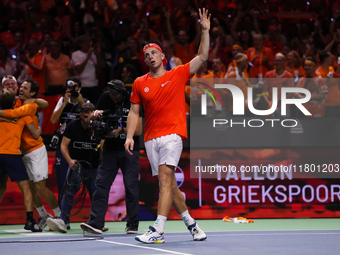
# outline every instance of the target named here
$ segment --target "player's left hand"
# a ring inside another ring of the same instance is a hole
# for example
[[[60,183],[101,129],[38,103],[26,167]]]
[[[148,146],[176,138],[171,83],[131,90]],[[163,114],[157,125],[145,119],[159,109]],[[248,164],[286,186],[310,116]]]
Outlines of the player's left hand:
[[[210,30],[210,22],[211,14],[208,15],[208,9],[207,11],[204,7],[202,10],[200,8],[199,11],[200,23],[203,31],[204,30]]]
[[[131,151],[132,151],[134,146],[134,142],[133,138],[127,138],[124,146],[126,151],[131,155],[133,155]]]

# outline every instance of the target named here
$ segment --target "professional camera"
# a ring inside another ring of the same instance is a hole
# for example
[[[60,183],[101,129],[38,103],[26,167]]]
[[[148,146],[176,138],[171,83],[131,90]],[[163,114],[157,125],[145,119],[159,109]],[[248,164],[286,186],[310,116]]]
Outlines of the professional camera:
[[[72,89],[70,91],[71,93],[71,97],[75,99],[79,97],[79,92],[75,89],[77,85],[77,83],[73,82],[75,81],[69,80],[67,82],[67,86]]]
[[[103,139],[105,139],[106,135],[116,129],[120,126],[122,127],[122,123],[123,109],[120,107],[118,107],[115,112],[116,113],[110,113],[110,111],[108,110],[104,111],[102,115],[99,119],[91,121],[91,125],[93,132],[91,138],[93,140],[99,141]]]

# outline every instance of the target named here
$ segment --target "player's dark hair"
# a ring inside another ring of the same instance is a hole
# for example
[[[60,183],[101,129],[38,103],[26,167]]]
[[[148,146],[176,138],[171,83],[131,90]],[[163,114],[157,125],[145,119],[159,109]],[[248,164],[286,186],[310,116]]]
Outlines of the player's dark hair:
[[[15,100],[15,94],[10,89],[4,88],[0,93],[0,104],[3,110],[8,109],[12,109],[14,105],[13,103]]]
[[[25,82],[29,82],[31,85],[30,92],[35,92],[35,93],[32,97],[32,98],[36,98],[39,92],[40,86],[39,88],[39,84],[35,81],[31,79],[26,79]]]

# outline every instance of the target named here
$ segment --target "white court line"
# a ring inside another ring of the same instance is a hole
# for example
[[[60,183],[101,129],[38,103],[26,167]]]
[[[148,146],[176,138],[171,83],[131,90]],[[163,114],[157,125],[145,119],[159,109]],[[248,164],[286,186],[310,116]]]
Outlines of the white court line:
[[[294,230],[232,230],[222,231],[224,230],[218,231],[205,231],[205,233],[207,233],[208,238],[211,236],[228,236],[249,235],[276,235],[271,232],[284,232],[277,235],[287,235],[291,233],[296,235],[309,234],[340,234],[340,230],[330,229],[321,229],[323,230],[315,229],[309,229],[311,230],[301,229],[296,230],[292,229]],[[187,233],[181,232],[169,232],[165,234],[167,238],[172,238],[176,236],[184,237],[188,237],[188,241],[192,239],[190,237]],[[107,237],[113,237],[116,239],[129,239],[132,237],[125,235],[123,237],[121,233],[113,233],[111,234],[109,233],[110,236],[106,236]],[[324,232],[320,233],[320,232],[315,233],[315,230],[316,231],[339,231],[339,232]],[[259,234],[258,232],[264,232],[263,234]],[[298,233],[300,231],[306,231],[304,232]],[[103,236],[105,239],[105,234]],[[311,233],[312,230],[314,233]],[[120,235],[121,236],[116,236],[116,235]],[[296,233],[292,233],[292,232],[296,232]]]
[[[208,237],[211,236],[217,237],[220,236],[261,236],[274,235],[278,236],[287,235],[340,235],[340,232],[335,233],[337,232],[325,233],[327,232],[319,233],[321,232],[315,233],[310,233],[306,232],[308,233],[265,233],[261,234],[257,233],[251,234],[244,233],[240,234],[223,234],[217,235],[211,234],[213,235],[207,235]]]
[[[190,254],[180,252],[178,252],[167,250],[156,248],[142,246],[130,244],[116,242],[104,240],[95,240],[97,241],[109,243],[121,245],[133,247],[147,249],[158,251],[170,253],[174,254],[187,255],[192,255]]]
[[[214,234],[209,234],[209,232],[204,232],[207,233],[208,240],[209,238],[210,237],[214,237],[233,236],[255,236],[260,235],[264,236],[271,235],[317,235],[340,235],[340,232],[313,232],[315,233],[309,232],[303,232],[299,233],[295,232],[296,233],[292,232],[287,233],[289,231],[282,231],[286,233],[270,233],[272,232],[270,231],[262,231],[265,232],[269,232],[267,233],[246,233],[246,231],[241,233],[230,233],[230,231],[226,232],[214,232]],[[186,234],[178,233],[175,235],[167,235],[167,238],[180,237],[184,237],[189,235]],[[125,239],[128,237],[124,237],[121,236],[117,237],[113,237],[116,239]]]

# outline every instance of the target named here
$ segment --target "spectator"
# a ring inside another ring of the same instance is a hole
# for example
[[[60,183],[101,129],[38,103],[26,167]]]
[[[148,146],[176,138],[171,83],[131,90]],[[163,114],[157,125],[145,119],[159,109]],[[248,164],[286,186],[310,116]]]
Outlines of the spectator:
[[[188,32],[184,29],[179,29],[178,31],[176,41],[175,39],[170,22],[170,14],[166,12],[165,18],[166,16],[166,23],[167,27],[168,35],[170,39],[174,45],[174,53],[177,57],[181,59],[182,63],[185,64],[191,61],[191,59],[195,56],[200,40],[200,30],[199,26],[197,22],[195,22],[195,27],[196,35],[193,41],[190,44],[189,39]],[[195,20],[198,20],[198,16],[197,12],[193,11],[192,12],[191,14]]]
[[[0,33],[0,42],[1,42],[7,45],[8,48],[11,49],[15,47],[16,45],[15,41],[14,40],[15,33],[18,31],[19,26],[19,22],[17,18],[15,17],[11,17],[9,21],[9,25],[8,26],[9,30],[4,32]]]
[[[277,40],[284,45],[288,44],[287,43],[287,40],[285,36],[281,33],[280,34],[281,28],[281,26],[278,18],[276,17],[271,17],[269,20],[269,27],[273,26],[272,28],[276,29],[277,27],[277,31],[271,31],[272,33],[271,37],[272,35],[273,37],[276,33]],[[270,35],[269,34],[270,31],[268,31],[268,33],[263,36],[268,39],[269,39]]]
[[[274,58],[273,53],[271,49],[264,46],[263,43],[263,36],[258,34],[253,36],[254,43],[254,47],[252,47],[247,50],[247,54],[248,60],[252,65],[252,66],[249,72],[249,77],[252,78],[258,77],[259,78],[263,78],[266,72],[272,69],[273,69],[274,64],[273,66]]]
[[[316,69],[316,74],[322,78],[328,78],[327,82],[328,88],[328,92],[327,97],[325,103],[325,117],[340,117],[340,92],[338,82],[339,79],[331,79],[334,77],[339,77],[338,73],[340,72],[339,67],[336,74],[332,66],[333,62],[333,58],[330,52],[324,50],[319,52],[319,56],[320,64],[319,68]]]
[[[16,32],[14,38],[15,43],[16,45],[14,48],[10,49],[11,56],[14,58],[16,59],[14,60],[20,61],[21,54],[22,54],[26,53],[25,46],[26,48],[25,37],[24,39],[24,34],[20,32]]]
[[[40,41],[38,41],[40,45],[40,51],[44,54],[46,55],[50,53],[50,43],[53,38],[54,40],[54,38],[51,33],[47,32],[48,33],[45,33],[42,37]]]
[[[60,39],[61,41],[62,37],[62,36],[60,32],[56,31],[54,31],[54,25],[53,27],[54,22],[47,18],[42,18],[40,21],[40,31],[32,34],[31,38],[34,39],[38,40],[36,41],[41,41],[46,33],[50,33],[51,34],[53,38]]]
[[[287,60],[287,64],[286,68],[295,78],[302,77],[305,73],[305,71],[301,64],[301,60],[300,57],[296,51],[291,51],[287,54],[286,58]]]
[[[275,56],[275,69],[267,72],[265,75],[263,92],[264,94],[263,96],[269,107],[269,109],[271,105],[273,100],[273,88],[277,88],[277,103],[281,97],[281,87],[294,87],[293,75],[284,68],[286,63],[285,56],[281,53],[277,53]],[[273,116],[277,117],[283,116],[290,117],[290,109],[288,105],[286,109],[286,114],[283,114],[279,102]]]
[[[268,29],[268,38],[264,37],[265,41],[264,45],[272,50],[273,54],[275,54],[282,51],[283,45],[282,41],[281,43],[281,38],[279,33],[278,32],[278,27],[274,25],[270,25]]]
[[[282,52],[281,53],[287,58],[288,53],[291,51],[289,46],[288,45],[284,45],[282,49]]]
[[[316,66],[315,61],[311,58],[307,58],[304,64],[304,68],[306,73],[303,77],[299,79],[297,86],[301,88],[304,88],[310,91],[311,95],[311,99],[304,106],[312,115],[311,117],[325,117],[325,99],[328,92],[328,88],[325,79],[318,78],[315,72]],[[299,98],[301,97],[298,93],[295,97]],[[306,115],[300,114],[299,115],[300,118]]]
[[[46,67],[45,56],[40,50],[39,52],[39,47],[38,43],[36,39],[30,39],[27,44],[28,56],[25,56],[27,55],[22,56],[21,61],[27,65],[27,78],[31,79],[35,81],[39,84],[40,89],[39,90],[39,94],[43,94],[46,92],[45,85],[45,69]]]
[[[207,74],[202,77],[203,78],[224,78],[226,73],[225,71],[225,67],[223,61],[221,57],[216,56],[216,57],[213,58],[212,63],[212,70]]]
[[[8,48],[6,44],[2,43],[0,43],[0,77],[4,76],[5,74],[10,75],[16,76],[17,77],[21,70],[16,70],[17,62],[14,60],[13,59]]]
[[[128,91],[130,93],[131,93],[132,85],[136,77],[136,71],[134,66],[130,64],[126,64],[123,68],[122,75],[122,82],[124,83],[125,87]]]
[[[215,45],[211,48],[209,52],[208,67],[210,62],[212,64],[214,58],[216,57],[220,57],[225,65],[227,65],[230,63],[231,53],[232,50],[226,45],[225,37],[221,36],[218,36],[215,41]]]
[[[135,38],[129,38],[127,42],[127,47],[120,52],[119,54],[118,63],[115,73],[117,74],[116,77],[121,77],[123,67],[127,64],[132,64],[135,68],[138,76],[142,74],[142,70],[141,65],[139,58],[140,54],[139,43]]]
[[[319,60],[316,48],[313,42],[309,42],[305,44],[305,49],[303,57],[304,59],[308,58],[312,58],[316,60],[317,62],[318,58]],[[295,49],[297,47],[293,47],[291,48],[299,53],[300,52]],[[318,61],[317,63],[316,62],[317,66],[319,65]],[[299,46],[298,40],[296,42]],[[300,53],[299,55],[301,56]]]
[[[71,74],[72,68],[70,60],[68,56],[61,53],[61,44],[60,40],[56,39],[52,39],[49,44],[51,49],[50,53],[46,55],[46,89],[47,87],[46,95],[51,96],[61,94],[63,94],[65,90],[65,82],[67,78]]]
[[[146,19],[143,19],[142,24],[139,30],[135,33],[133,37],[138,40],[140,44],[144,44],[151,40],[158,40],[158,36],[157,35],[153,30],[149,29],[148,23]]]
[[[240,45],[236,44],[235,43],[232,47],[232,48],[231,52],[233,60],[235,60],[235,56],[239,53],[243,53],[243,49]],[[234,70],[234,69],[237,65],[235,61],[231,61],[228,66],[226,72],[226,76],[224,77],[228,77],[228,75],[230,72]]]
[[[241,31],[239,39],[240,40],[236,40],[236,43],[239,43],[240,45],[245,51],[249,48],[253,46],[253,42],[254,40],[252,34],[245,30]]]
[[[290,46],[291,50],[297,51],[296,52],[300,55],[298,56],[302,56],[304,51],[304,48],[300,41],[298,37],[293,37],[290,41]],[[307,46],[310,45],[314,48],[315,51],[315,46],[314,46],[311,41],[310,43],[305,44],[306,48],[305,49],[305,55],[307,52]],[[307,55],[306,57],[308,57]]]
[[[100,61],[100,57],[97,48],[93,48],[91,45],[91,38],[85,35],[80,36],[78,42],[81,50],[75,51],[72,55],[72,60],[77,77],[81,80],[82,86],[82,92],[83,96],[95,104],[98,100],[100,93],[99,95],[98,81],[96,73],[98,68],[98,61]]]
[[[174,68],[180,65],[182,65],[182,62],[178,57],[174,56],[173,49],[174,46],[172,42],[170,41],[163,41],[162,45],[163,51],[167,60],[167,65],[166,63],[165,68],[168,72],[169,71]]]
[[[248,81],[249,76],[247,72],[247,65],[248,61],[247,56],[243,53],[237,53],[234,57],[235,62],[235,66],[229,73],[226,77],[227,78],[229,83],[234,85],[241,89],[243,94],[245,98],[248,98],[248,87],[250,87],[249,79]],[[230,93],[226,93],[222,99],[223,104],[226,110],[231,112],[233,108],[232,109],[233,103],[233,98]],[[246,105],[246,100],[245,103]]]
[[[66,8],[70,9],[68,10],[73,11],[72,5],[68,4],[67,7],[66,6],[64,2],[59,2],[56,4],[56,8],[57,16],[55,17],[55,21],[58,22],[58,23],[61,28],[62,37],[70,37],[71,35],[71,16],[66,14]]]

